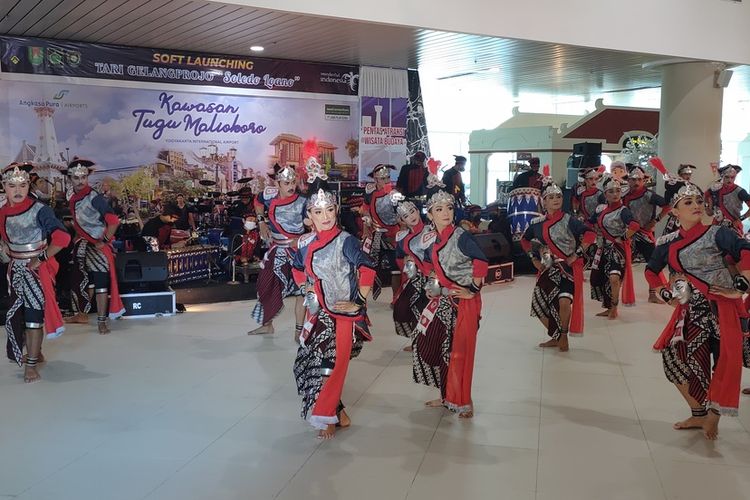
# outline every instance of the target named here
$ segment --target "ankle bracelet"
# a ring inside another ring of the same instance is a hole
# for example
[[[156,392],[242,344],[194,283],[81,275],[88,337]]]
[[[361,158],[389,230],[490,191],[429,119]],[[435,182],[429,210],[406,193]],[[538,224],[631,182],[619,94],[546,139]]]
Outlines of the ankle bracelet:
[[[27,366],[30,367],[34,367],[37,365],[39,357],[31,357],[27,356],[26,363]]]
[[[707,416],[708,412],[707,408],[701,407],[697,407],[699,408],[691,408],[692,416],[695,417],[703,417]]]
[[[98,322],[103,323],[107,321],[107,316],[97,316],[97,320]]]

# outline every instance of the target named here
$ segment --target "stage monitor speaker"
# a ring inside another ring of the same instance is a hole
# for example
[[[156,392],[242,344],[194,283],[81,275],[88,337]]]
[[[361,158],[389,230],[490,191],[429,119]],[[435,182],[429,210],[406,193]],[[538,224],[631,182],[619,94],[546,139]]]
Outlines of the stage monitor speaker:
[[[474,236],[480,248],[491,263],[496,263],[507,260],[511,258],[512,247],[505,235],[501,233],[482,233],[474,235]]]
[[[127,252],[116,254],[116,271],[121,293],[141,291],[158,291],[167,290],[168,270],[168,257],[166,252]]]
[[[601,156],[602,148],[602,143],[591,143],[585,142],[583,143],[574,144],[573,151],[573,155],[588,156]]]

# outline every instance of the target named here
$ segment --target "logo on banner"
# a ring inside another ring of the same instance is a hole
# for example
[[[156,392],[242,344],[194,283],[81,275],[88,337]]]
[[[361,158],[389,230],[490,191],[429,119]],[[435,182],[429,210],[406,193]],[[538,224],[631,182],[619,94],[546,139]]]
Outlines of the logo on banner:
[[[80,52],[76,51],[70,51],[67,55],[67,61],[70,66],[75,67],[79,65],[81,61],[81,56]]]
[[[59,66],[63,66],[63,54],[59,50],[52,48],[48,48],[48,62],[52,65]]]
[[[38,66],[44,63],[44,47],[28,47],[28,55],[30,63],[34,66]]]
[[[69,94],[69,90],[65,89],[61,89],[53,98],[53,99],[58,100],[62,99],[68,92]]]

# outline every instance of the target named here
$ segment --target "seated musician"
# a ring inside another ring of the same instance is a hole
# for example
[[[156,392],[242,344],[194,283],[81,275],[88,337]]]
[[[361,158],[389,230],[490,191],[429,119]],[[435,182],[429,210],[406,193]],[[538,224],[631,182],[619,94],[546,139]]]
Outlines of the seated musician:
[[[161,214],[147,221],[144,225],[141,234],[144,239],[153,238],[158,245],[155,250],[152,244],[152,251],[157,251],[172,247],[171,236],[171,231],[174,224],[179,218],[179,211],[175,205],[165,205]],[[185,241],[179,243],[183,246],[187,243]]]

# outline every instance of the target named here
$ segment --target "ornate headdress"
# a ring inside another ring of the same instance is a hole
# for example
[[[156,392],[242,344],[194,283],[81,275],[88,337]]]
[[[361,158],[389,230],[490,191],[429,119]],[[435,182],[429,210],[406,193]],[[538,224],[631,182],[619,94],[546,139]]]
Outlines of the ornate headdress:
[[[678,175],[681,174],[692,174],[694,171],[696,167],[694,165],[688,164],[680,164],[678,168]]]
[[[642,167],[637,165],[638,166],[635,166],[628,172],[627,177],[629,179],[645,179],[646,175],[645,171]]]
[[[399,217],[404,219],[414,210],[418,210],[416,206],[413,202],[409,201],[400,201],[396,207],[396,211]]]
[[[388,164],[377,164],[373,169],[368,175],[373,178],[386,179],[390,179],[390,170],[396,170],[395,166]]]
[[[268,175],[268,177],[274,180],[279,181],[294,182],[296,180],[297,176],[296,170],[291,166],[280,166],[279,164],[275,164],[273,168],[274,172]]]
[[[445,185],[437,174],[438,174],[438,170],[441,164],[440,160],[435,160],[431,157],[427,162],[428,174],[426,182],[426,188],[429,190],[433,190],[436,188],[445,188]]]
[[[543,186],[542,195],[542,199],[547,198],[545,197],[555,194],[563,195],[561,188],[550,178],[546,183],[545,181],[548,178],[545,178],[542,182]]]
[[[305,169],[307,174],[307,183],[311,184],[318,178],[324,181],[328,179],[328,177],[325,172],[325,168],[319,163],[315,157],[310,157],[307,161],[305,165]]]
[[[74,176],[89,175],[93,170],[95,163],[92,161],[76,157],[68,164],[67,171],[67,175]]]
[[[682,199],[693,196],[703,196],[703,192],[694,184],[690,183],[686,183],[685,186],[681,187],[678,191],[673,197],[671,203],[672,207],[676,207],[676,206]]]
[[[429,211],[434,205],[439,204],[449,204],[454,207],[455,203],[455,198],[451,195],[442,190],[439,190],[430,197],[427,201],[425,205],[426,210]]]
[[[336,206],[337,202],[335,194],[319,189],[316,193],[312,194],[309,199],[308,206],[308,210],[312,208],[325,208],[328,206]]]
[[[29,163],[19,163],[13,162],[2,170],[2,182],[21,183],[26,182],[30,182],[30,177],[29,173],[33,167],[33,165]]]
[[[729,175],[735,175],[741,171],[742,169],[740,166],[731,164],[729,164],[722,167],[718,168],[718,172],[722,178],[723,177]]]
[[[606,174],[603,176],[602,185],[602,190],[605,191],[610,188],[610,184],[614,184],[618,187],[622,188],[622,185],[619,179],[615,177],[610,174]]]
[[[599,176],[599,172],[597,168],[586,167],[588,168],[584,168],[579,171],[579,176],[584,179],[594,179],[598,177]]]

